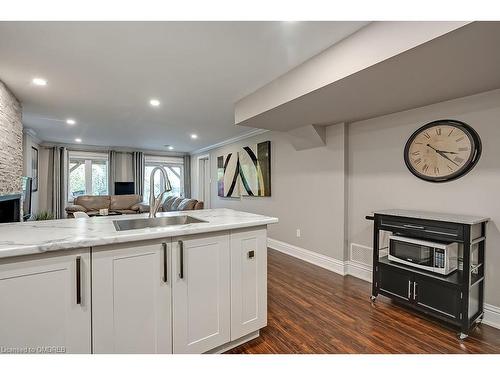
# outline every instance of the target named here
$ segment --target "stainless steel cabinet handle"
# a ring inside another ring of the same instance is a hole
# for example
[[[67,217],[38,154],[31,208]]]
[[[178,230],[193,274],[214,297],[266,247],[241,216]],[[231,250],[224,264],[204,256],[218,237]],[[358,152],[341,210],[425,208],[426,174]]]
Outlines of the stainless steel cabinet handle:
[[[413,287],[413,297],[416,301],[417,297],[417,289],[416,291],[417,286],[417,282],[414,282]]]
[[[458,234],[454,233],[445,232],[430,230],[425,230],[425,232],[430,233],[444,235],[458,237]]]
[[[163,266],[164,270],[163,275],[163,280],[166,284],[168,281],[168,270],[167,245],[168,244],[164,243],[162,244],[163,248]]]
[[[411,282],[412,281],[408,280],[408,298],[410,301],[411,297]]]
[[[179,240],[178,242],[179,248],[180,266],[179,278],[182,279],[183,279],[184,273],[184,250],[183,241]]]
[[[76,259],[76,304],[81,304],[81,258],[79,255]]]
[[[402,225],[406,228],[414,229],[418,229],[423,230],[426,228],[423,226],[419,226],[407,224]]]

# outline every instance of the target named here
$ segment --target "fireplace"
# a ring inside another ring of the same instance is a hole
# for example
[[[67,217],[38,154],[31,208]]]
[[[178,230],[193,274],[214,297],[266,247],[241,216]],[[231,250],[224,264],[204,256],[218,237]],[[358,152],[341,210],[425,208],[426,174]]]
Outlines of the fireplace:
[[[12,195],[6,195],[0,196],[0,223],[19,222],[20,218],[21,196],[20,194],[16,194]]]

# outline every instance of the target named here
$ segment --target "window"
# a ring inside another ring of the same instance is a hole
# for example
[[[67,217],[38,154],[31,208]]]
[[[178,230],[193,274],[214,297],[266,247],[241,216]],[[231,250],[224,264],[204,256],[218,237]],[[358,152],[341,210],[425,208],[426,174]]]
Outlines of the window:
[[[74,152],[69,152],[68,195],[69,201],[73,201],[74,198],[81,195],[108,195],[108,155],[104,153],[80,152]]]
[[[180,197],[184,196],[184,171],[183,158],[171,157],[145,156],[144,191],[143,199],[145,202],[149,200],[150,188],[150,177],[153,169],[158,166],[164,167],[167,173],[170,183],[172,187],[172,191],[168,192],[166,196],[174,195]],[[158,171],[155,176],[154,187],[155,195],[159,194],[160,186],[163,186],[162,175]]]

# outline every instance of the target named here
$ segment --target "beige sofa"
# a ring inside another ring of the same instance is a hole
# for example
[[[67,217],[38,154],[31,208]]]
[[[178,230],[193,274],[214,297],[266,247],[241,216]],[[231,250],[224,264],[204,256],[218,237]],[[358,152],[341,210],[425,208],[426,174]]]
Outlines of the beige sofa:
[[[165,212],[195,210],[199,210],[204,208],[204,203],[195,199],[184,198],[173,196],[171,196],[166,198],[160,210],[160,211]],[[149,212],[149,205],[145,204],[140,204],[140,212]]]
[[[99,210],[105,208],[111,211],[119,212],[123,214],[134,214],[140,212],[140,204],[142,200],[142,196],[133,194],[131,195],[111,195],[97,196],[85,195],[76,197],[73,204],[66,207],[65,209],[68,217],[73,217],[73,212],[84,212],[90,215],[98,214]]]

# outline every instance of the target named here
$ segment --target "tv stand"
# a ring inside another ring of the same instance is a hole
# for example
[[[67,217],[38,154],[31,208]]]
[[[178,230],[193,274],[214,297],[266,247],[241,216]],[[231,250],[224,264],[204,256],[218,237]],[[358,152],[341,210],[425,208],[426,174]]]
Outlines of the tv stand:
[[[427,314],[457,327],[459,339],[466,339],[473,325],[481,322],[484,312],[485,253],[486,227],[489,218],[463,215],[455,215],[403,210],[384,210],[375,212],[366,218],[374,221],[373,244],[373,273],[371,301],[375,303],[376,297],[380,294],[399,302],[419,312]],[[442,275],[388,260],[388,256],[380,253],[380,231],[385,231],[408,237],[445,242],[457,242],[459,246],[459,269],[448,275]]]

